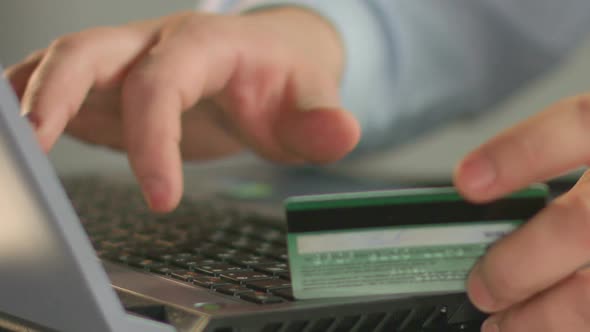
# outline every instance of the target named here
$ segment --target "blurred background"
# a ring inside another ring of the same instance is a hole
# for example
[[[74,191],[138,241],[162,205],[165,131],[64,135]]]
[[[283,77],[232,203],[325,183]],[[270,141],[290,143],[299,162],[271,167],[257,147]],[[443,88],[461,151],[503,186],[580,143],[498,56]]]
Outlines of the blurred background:
[[[579,50],[571,56],[567,63],[557,68],[550,74],[521,91],[516,92],[514,96],[497,107],[497,111],[484,116],[447,125],[436,131],[399,150],[377,155],[361,162],[356,162],[337,169],[341,172],[375,178],[381,177],[408,179],[422,178],[433,179],[444,179],[449,177],[457,160],[468,151],[503,129],[536,112],[557,99],[584,91],[590,91],[590,41],[582,44]],[[49,1],[27,0],[1,0],[0,21],[0,60],[5,66],[14,63],[34,50],[45,47],[55,38],[66,33],[98,25],[122,24],[128,21],[160,16],[177,11],[193,9],[195,1],[191,0],[127,0],[123,1],[109,0],[96,1],[86,0],[55,0]],[[119,170],[127,167],[126,159],[121,155],[104,149],[84,145],[63,137],[51,154],[51,159],[61,173],[85,172],[89,170]],[[239,158],[255,164],[254,158],[246,156]]]

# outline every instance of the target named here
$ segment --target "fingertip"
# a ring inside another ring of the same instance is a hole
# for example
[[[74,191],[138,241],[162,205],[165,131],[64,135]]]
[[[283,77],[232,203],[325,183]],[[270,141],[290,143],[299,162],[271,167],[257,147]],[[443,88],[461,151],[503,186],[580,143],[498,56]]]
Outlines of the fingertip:
[[[484,332],[500,332],[499,321],[501,320],[499,316],[493,316],[484,321],[484,322],[481,327],[481,331]]]
[[[309,162],[323,164],[337,161],[345,156],[354,149],[360,139],[361,132],[360,127],[357,121],[351,113],[338,108],[319,108],[307,111],[300,111],[286,112],[280,123],[278,136],[285,149],[291,152]]]
[[[476,151],[459,162],[454,171],[453,175],[455,186],[464,197],[474,202],[482,203],[493,199],[493,191],[491,190],[497,179],[497,172],[493,163],[483,153]]]
[[[49,126],[49,125],[43,122],[38,114],[34,113],[26,113],[25,117],[33,130],[35,134],[38,143],[40,147],[43,152],[48,153],[57,140],[60,133],[56,134]]]
[[[130,145],[127,139],[127,148],[129,161],[132,168],[137,177],[147,204],[152,211],[160,213],[169,212],[176,208],[179,203],[182,196],[183,189],[182,172],[180,153],[178,146],[175,141],[167,141],[156,135],[146,135],[140,145]]]
[[[467,291],[468,296],[473,305],[475,305],[481,311],[489,313],[494,312],[497,306],[497,303],[492,296],[489,290],[484,281],[482,274],[481,267],[481,263],[477,262],[469,275],[466,283]]]
[[[169,181],[161,177],[153,176],[145,177],[139,180],[146,201],[150,209],[155,212],[164,213],[172,211],[179,203],[181,196],[182,189],[178,188]]]

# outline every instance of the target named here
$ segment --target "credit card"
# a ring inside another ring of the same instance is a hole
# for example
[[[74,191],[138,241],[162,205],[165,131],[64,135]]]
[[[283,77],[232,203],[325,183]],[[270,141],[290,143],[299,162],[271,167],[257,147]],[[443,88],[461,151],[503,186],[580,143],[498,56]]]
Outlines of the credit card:
[[[550,192],[544,184],[535,185],[496,201],[484,204],[475,204],[465,201],[453,187],[396,190],[290,197],[285,202],[288,230],[288,251],[292,286],[295,297],[299,299],[346,297],[369,295],[460,292],[465,290],[465,280],[471,268],[493,242],[509,233],[545,207]]]

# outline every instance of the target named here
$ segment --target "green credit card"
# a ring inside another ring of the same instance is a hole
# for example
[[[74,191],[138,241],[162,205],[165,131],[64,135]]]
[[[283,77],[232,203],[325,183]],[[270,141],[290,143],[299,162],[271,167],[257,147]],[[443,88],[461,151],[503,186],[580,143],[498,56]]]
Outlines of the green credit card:
[[[453,187],[399,190],[291,197],[285,201],[288,230],[288,251],[293,291],[296,298],[303,299],[373,295],[459,292],[465,290],[465,279],[474,263],[483,255],[490,244],[510,232],[530,218],[545,206],[549,196],[547,186],[538,184],[493,202],[484,204],[475,204],[465,201]]]

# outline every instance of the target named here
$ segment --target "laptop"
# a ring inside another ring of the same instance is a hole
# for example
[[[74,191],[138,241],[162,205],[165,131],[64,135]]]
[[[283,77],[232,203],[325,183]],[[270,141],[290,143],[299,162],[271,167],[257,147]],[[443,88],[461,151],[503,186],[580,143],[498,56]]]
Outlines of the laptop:
[[[60,180],[37,144],[30,126],[19,114],[18,102],[7,81],[0,80],[0,219],[0,331],[127,332],[248,332],[401,331],[478,331],[485,316],[473,308],[464,293],[428,295],[380,296],[296,301],[292,296],[285,240],[286,229],[280,205],[252,205],[205,194],[186,197],[176,211],[167,215],[152,215],[146,208],[139,191],[135,186],[101,177],[83,177]]]

